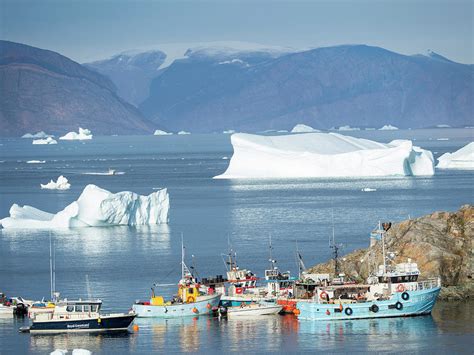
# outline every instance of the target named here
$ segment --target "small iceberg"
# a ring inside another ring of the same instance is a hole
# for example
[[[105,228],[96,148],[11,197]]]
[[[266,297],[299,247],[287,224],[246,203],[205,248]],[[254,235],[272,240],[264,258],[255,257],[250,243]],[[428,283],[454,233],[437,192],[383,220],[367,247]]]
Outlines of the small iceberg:
[[[451,128],[451,126],[447,124],[439,124],[434,127],[438,128]]]
[[[114,193],[91,184],[85,187],[79,198],[55,214],[46,212],[27,205],[22,207],[16,204],[11,205],[10,216],[0,220],[0,224],[6,229],[36,229],[69,228],[97,226],[141,225],[164,224],[168,223],[169,205],[169,196],[166,189],[161,189],[145,197],[129,191]]]
[[[440,169],[461,169],[470,170],[474,169],[474,142],[471,142],[462,148],[453,153],[446,153],[442,155],[438,158],[438,163],[436,167]]]
[[[391,125],[389,124],[387,125],[382,126],[384,127],[379,128],[379,130],[399,130],[399,128]]]
[[[360,128],[354,127],[348,126],[350,125],[344,125],[346,126],[341,126],[337,129],[340,131],[360,131]]]
[[[440,141],[449,141],[449,138],[438,138],[435,140]]]
[[[73,349],[72,354],[73,355],[91,355],[92,353],[92,352],[86,349],[83,349],[79,348],[77,349]]]
[[[236,133],[236,131],[231,129],[232,130],[225,130],[224,129],[223,134],[232,134]]]
[[[320,131],[308,125],[302,124],[296,124],[291,131],[291,133],[301,133],[316,132],[320,132]]]
[[[40,184],[41,188],[42,189],[61,190],[66,190],[70,188],[71,186],[68,181],[69,180],[62,175],[61,176],[60,175],[55,183],[54,180],[50,180],[50,182],[46,184]]]
[[[21,138],[27,138],[40,139],[44,139],[50,137],[55,137],[52,135],[47,134],[43,131],[41,131],[34,134],[28,133],[24,134]]]
[[[74,132],[70,132],[63,136],[58,139],[62,140],[89,140],[93,138],[93,136],[90,130],[81,128],[79,128],[79,132],[78,133]]]
[[[363,192],[374,192],[378,190],[374,188],[373,188],[366,187],[360,190]]]
[[[47,161],[43,160],[30,160],[25,162],[28,164],[43,164]]]
[[[188,135],[192,133],[185,131],[184,131],[180,131],[176,134],[181,135]]]
[[[32,144],[35,145],[42,145],[53,144],[57,144],[57,141],[54,139],[50,137],[45,138],[47,139],[36,139],[32,141]]]
[[[431,152],[415,146],[408,140],[395,140],[387,144],[377,142],[365,139],[356,138],[336,133],[310,133],[267,136],[238,133],[231,136],[231,142],[234,152],[227,169],[223,174],[213,177],[228,179],[257,178],[267,179],[276,178],[351,177],[392,176],[429,176],[434,175],[434,159]]]
[[[117,171],[114,169],[109,169],[108,171],[104,172],[85,172],[81,174],[86,175],[97,175],[108,176],[119,175],[123,175],[126,173],[121,171]]]
[[[168,132],[161,130],[157,129],[159,130],[155,130],[154,135],[157,136],[162,136],[173,135],[173,133],[169,132]]]
[[[58,349],[54,350],[54,351],[49,354],[51,355],[64,355],[68,354],[68,350],[66,349]]]

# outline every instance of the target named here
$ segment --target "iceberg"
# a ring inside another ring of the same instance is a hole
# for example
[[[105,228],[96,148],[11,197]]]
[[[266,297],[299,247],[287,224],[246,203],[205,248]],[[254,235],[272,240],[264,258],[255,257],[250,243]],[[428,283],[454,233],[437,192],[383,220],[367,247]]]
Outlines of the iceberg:
[[[161,130],[155,130],[154,135],[159,136],[170,135],[174,134],[172,133]]]
[[[54,180],[50,180],[50,182],[46,184],[40,184],[42,190],[43,189],[62,190],[66,190],[70,188],[71,185],[69,184],[68,179],[61,175],[61,177],[60,175],[55,183]]]
[[[385,144],[369,140],[351,137],[335,133],[307,133],[295,135],[265,136],[239,133],[231,136],[234,152],[227,169],[223,174],[215,177],[231,179],[248,178],[354,177],[390,176],[395,175],[403,176],[428,175],[434,175],[434,160],[431,152],[415,146],[408,140],[398,140]]]
[[[58,139],[62,140],[88,140],[92,139],[93,136],[90,130],[81,128],[79,128],[79,133],[74,132],[70,132],[63,136]]]
[[[47,161],[43,160],[29,160],[25,162],[28,164],[43,164]]]
[[[176,134],[181,135],[188,135],[192,133],[185,131],[184,131],[180,131]]]
[[[6,229],[37,229],[70,228],[97,226],[137,225],[168,224],[169,202],[169,196],[166,188],[156,191],[147,196],[143,196],[128,191],[113,193],[91,184],[86,186],[78,199],[67,206],[56,214],[46,212],[27,205],[21,207],[14,203],[10,209],[10,216],[0,220],[2,227]]]
[[[442,155],[438,158],[438,163],[436,167],[442,169],[462,169],[469,170],[474,169],[474,142],[471,142],[462,148],[453,153],[446,153]]]
[[[54,139],[50,137],[45,138],[47,139],[36,139],[32,141],[32,144],[35,145],[40,145],[53,144],[57,144],[57,141]]]
[[[313,127],[303,124],[296,124],[291,131],[291,133],[299,133],[316,132],[321,132],[318,130],[313,128]]]
[[[231,129],[229,130],[225,130],[224,129],[223,134],[232,134],[236,133],[236,131]]]
[[[387,125],[385,125],[378,130],[397,130],[400,128],[391,125],[389,124]]]
[[[41,131],[34,134],[28,133],[24,134],[21,138],[33,138],[44,139],[50,137],[55,137],[52,135],[47,134],[43,131]]]

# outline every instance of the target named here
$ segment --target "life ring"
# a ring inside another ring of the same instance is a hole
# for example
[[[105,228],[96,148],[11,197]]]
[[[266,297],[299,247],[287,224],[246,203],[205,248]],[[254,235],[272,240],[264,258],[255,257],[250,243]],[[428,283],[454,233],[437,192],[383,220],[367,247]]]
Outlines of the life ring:
[[[398,310],[402,310],[403,308],[403,304],[399,302],[398,301],[395,305],[395,308]]]
[[[320,298],[321,300],[325,300],[326,302],[328,294],[324,291],[323,290],[320,294]]]
[[[195,307],[192,309],[193,313],[197,314],[199,312],[197,308]]]
[[[402,299],[406,301],[409,300],[410,296],[407,292],[403,292],[401,296]]]
[[[403,284],[398,284],[397,288],[396,289],[397,292],[404,292],[405,290],[405,288]]]
[[[345,311],[344,311],[346,315],[351,316],[353,314],[353,310],[349,307],[345,308]]]
[[[379,311],[379,307],[375,304],[374,304],[370,307],[370,311],[374,312],[372,313],[377,313]]]
[[[195,301],[195,300],[194,296],[188,296],[187,299],[187,303],[194,303]]]

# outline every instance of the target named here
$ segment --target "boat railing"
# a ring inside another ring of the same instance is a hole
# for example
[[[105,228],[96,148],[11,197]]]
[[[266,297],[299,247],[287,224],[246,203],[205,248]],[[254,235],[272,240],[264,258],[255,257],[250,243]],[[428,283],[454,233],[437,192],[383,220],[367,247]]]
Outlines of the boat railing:
[[[421,281],[417,283],[417,290],[422,290],[435,288],[441,286],[441,282],[440,278],[433,278],[427,280]]]

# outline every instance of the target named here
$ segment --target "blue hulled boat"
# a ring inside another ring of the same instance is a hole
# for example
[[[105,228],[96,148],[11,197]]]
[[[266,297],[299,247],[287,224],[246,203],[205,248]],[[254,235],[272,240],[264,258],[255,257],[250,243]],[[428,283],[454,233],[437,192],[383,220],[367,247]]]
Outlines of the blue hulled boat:
[[[384,233],[390,228],[391,224],[387,223],[373,232],[371,242],[381,241],[383,264],[378,266],[378,270],[368,278],[366,284],[359,284],[344,281],[344,274],[338,274],[337,248],[335,257],[336,277],[328,281],[328,275],[324,275],[324,281],[317,284],[312,284],[312,298],[296,300],[296,308],[294,312],[301,319],[318,320],[340,320],[412,316],[430,314],[435,304],[438,295],[441,289],[441,282],[439,278],[429,279],[422,281],[418,280],[420,272],[416,263],[412,263],[410,259],[404,263],[393,264],[395,253],[385,251]],[[321,274],[309,275],[314,280],[322,279]]]

